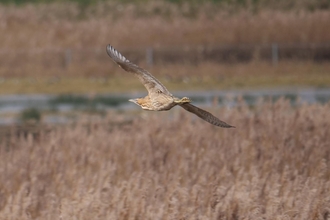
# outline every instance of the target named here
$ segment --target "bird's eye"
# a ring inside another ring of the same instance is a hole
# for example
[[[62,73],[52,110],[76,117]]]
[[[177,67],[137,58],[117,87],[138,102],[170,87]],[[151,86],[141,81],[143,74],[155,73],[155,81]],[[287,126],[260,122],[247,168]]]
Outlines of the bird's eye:
[[[160,90],[155,91],[159,94],[163,92]]]

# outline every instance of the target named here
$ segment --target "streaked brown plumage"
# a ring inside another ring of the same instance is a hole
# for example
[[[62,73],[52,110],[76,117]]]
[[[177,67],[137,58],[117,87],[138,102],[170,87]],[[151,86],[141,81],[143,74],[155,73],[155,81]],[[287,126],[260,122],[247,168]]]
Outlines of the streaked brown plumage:
[[[221,127],[228,128],[232,128],[234,127],[222,121],[210,113],[191,104],[190,103],[190,99],[186,97],[180,99],[172,95],[161,82],[160,82],[151,74],[147,71],[134,64],[127,59],[122,55],[114,48],[109,44],[106,49],[107,52],[114,62],[118,64],[124,70],[132,73],[139,78],[139,79],[148,91],[147,97],[128,100],[142,107],[142,109],[156,111],[162,111],[169,110],[177,105],[194,114],[206,121],[214,125]]]

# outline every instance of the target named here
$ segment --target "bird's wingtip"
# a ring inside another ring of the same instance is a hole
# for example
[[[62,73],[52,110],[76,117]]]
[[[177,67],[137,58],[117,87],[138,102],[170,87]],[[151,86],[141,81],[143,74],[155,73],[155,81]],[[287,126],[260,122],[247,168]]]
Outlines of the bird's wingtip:
[[[107,50],[111,50],[109,49],[113,48],[109,43],[106,47]]]
[[[234,128],[235,130],[236,127],[228,124],[226,123],[221,126],[220,127],[227,128],[231,129],[229,128]]]
[[[106,46],[106,52],[107,52],[109,56],[111,56],[113,47],[109,44]]]
[[[117,61],[125,62],[129,62],[129,60],[124,57],[121,53],[117,51],[114,47],[109,44],[108,44],[106,48],[106,51],[109,56],[114,60]]]
[[[229,128],[236,128],[236,127],[232,125],[226,124],[226,126],[224,127]]]

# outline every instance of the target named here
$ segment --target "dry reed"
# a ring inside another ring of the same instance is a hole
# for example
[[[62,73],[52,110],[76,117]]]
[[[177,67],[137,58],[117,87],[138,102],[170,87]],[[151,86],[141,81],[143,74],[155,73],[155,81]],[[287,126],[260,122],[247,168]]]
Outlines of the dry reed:
[[[174,112],[143,112],[144,117],[136,117],[131,124],[120,126],[111,126],[106,120],[90,122],[87,127],[82,123],[42,132],[38,137],[18,135],[2,139],[0,159],[0,219],[7,219],[298,219],[329,219],[330,211],[330,171],[329,167],[330,155],[330,120],[330,105],[303,105],[293,108],[287,100],[281,99],[275,103],[261,102],[251,111],[242,101],[238,106],[231,109],[213,109],[214,114],[237,127],[236,129],[218,129],[177,108]],[[115,118],[114,114],[109,114],[109,118]]]
[[[255,12],[247,10],[232,11],[218,8],[212,4],[194,7],[188,5],[179,8],[175,5],[163,2],[150,2],[146,6],[128,4],[124,5],[109,3],[101,3],[86,9],[83,15],[78,6],[71,4],[26,5],[21,7],[5,6],[0,6],[0,48],[5,49],[58,48],[75,48],[98,47],[111,43],[118,47],[140,47],[166,45],[190,45],[201,44],[205,45],[220,44],[248,44],[253,43],[264,44],[276,42],[281,43],[304,43],[308,42],[317,43],[330,42],[330,32],[328,26],[330,15],[330,10],[318,10],[314,11],[298,10],[281,11],[266,9]]]

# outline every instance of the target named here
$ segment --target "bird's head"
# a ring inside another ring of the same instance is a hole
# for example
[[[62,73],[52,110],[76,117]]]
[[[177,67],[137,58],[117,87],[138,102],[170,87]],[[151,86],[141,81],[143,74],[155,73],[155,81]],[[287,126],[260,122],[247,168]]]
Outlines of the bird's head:
[[[129,99],[129,101],[134,103],[140,106],[142,109],[147,110],[154,110],[150,107],[150,103],[149,103],[143,98],[139,98],[135,99]]]

